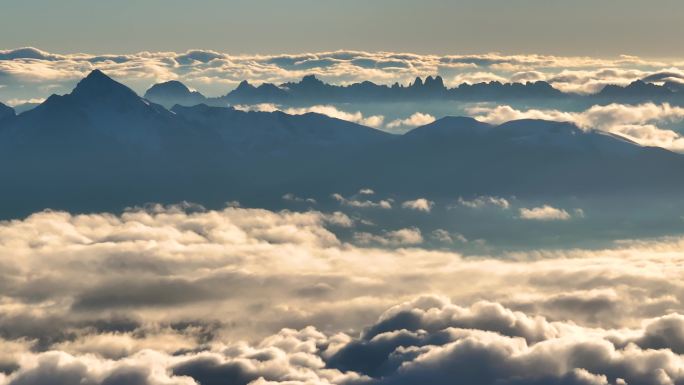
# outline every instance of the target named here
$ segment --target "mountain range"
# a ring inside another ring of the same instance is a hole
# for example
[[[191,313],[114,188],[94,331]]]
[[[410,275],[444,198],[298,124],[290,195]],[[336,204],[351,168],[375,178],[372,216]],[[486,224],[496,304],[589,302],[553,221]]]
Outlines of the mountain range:
[[[610,195],[619,190],[621,194],[678,194],[684,191],[684,156],[659,148],[642,147],[626,139],[598,131],[580,129],[571,124],[533,120],[512,121],[495,127],[469,118],[447,117],[399,136],[320,114],[289,115],[281,112],[248,112],[203,104],[168,109],[144,98],[99,71],[92,71],[69,95],[53,95],[35,109],[17,115],[9,108],[0,108],[0,177],[4,184],[0,192],[0,215],[6,218],[46,208],[80,211],[115,210],[148,202],[170,203],[186,200],[216,207],[231,199],[266,207],[276,206],[286,192],[324,200],[334,193],[351,194],[365,187],[399,199],[421,197],[435,199],[480,195],[513,195],[525,197]]]
[[[447,88],[440,76],[430,76],[425,79],[417,78],[407,87],[396,83],[391,86],[381,85],[366,81],[345,86],[327,84],[312,75],[308,75],[298,82],[290,82],[279,85],[267,83],[256,86],[244,81],[239,84],[237,88],[220,97],[206,97],[199,92],[193,91],[177,80],[153,85],[145,94],[145,98],[169,108],[176,104],[190,106],[202,103],[215,106],[267,103],[288,104],[315,104],[357,102],[390,102],[440,100],[449,100],[471,102],[551,101],[576,103],[582,105],[614,103],[663,102],[675,104],[684,104],[684,85],[671,81],[665,82],[661,85],[652,83],[660,80],[655,78],[635,81],[626,86],[608,85],[596,94],[584,95],[562,92],[548,83],[543,81],[520,83],[503,83],[496,81],[471,84],[464,83],[454,88]]]

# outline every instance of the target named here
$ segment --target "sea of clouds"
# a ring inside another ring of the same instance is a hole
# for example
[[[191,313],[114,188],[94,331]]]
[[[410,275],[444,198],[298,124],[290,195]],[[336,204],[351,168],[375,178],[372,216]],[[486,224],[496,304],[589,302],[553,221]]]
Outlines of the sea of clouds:
[[[422,247],[422,235],[411,227],[383,230],[372,235],[387,242],[364,242],[363,236],[344,242],[335,233],[356,230],[362,220],[337,212],[299,212],[241,208],[234,204],[218,211],[187,204],[130,209],[122,214],[74,214],[44,211],[22,219],[0,222],[0,384],[366,384],[676,384],[684,381],[684,258],[681,252],[684,237],[620,241],[605,249],[536,250],[496,256],[466,256],[454,251],[429,250]],[[519,213],[533,218],[575,215],[546,205]],[[483,197],[458,203],[474,207],[507,206],[501,198]],[[428,212],[432,203],[419,199],[402,203],[403,208]],[[342,198],[342,204],[361,204],[366,201]]]

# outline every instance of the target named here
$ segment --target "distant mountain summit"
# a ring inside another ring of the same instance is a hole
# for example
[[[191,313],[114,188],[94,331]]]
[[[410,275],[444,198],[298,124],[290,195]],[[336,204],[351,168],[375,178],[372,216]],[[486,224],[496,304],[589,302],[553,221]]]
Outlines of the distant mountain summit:
[[[290,97],[287,91],[275,85],[267,83],[262,84],[256,87],[245,80],[240,83],[236,89],[232,91],[219,100],[234,104],[246,104],[268,102],[280,103],[285,101]]]
[[[569,96],[553,88],[550,84],[543,82],[506,84],[498,82],[459,85],[458,87],[449,89],[441,76],[429,76],[424,79],[417,77],[413,82],[406,86],[396,83],[391,86],[379,85],[369,81],[342,86],[327,84],[313,75],[307,75],[298,82],[290,82],[278,85],[267,83],[255,86],[244,80],[235,89],[224,96],[216,98],[207,98],[199,94],[188,95],[187,87],[176,84],[163,83],[155,85],[146,92],[145,97],[151,101],[169,107],[176,104],[187,106],[203,103],[213,106],[224,106],[228,104],[244,104],[275,103],[279,104],[371,102],[395,102],[439,100],[484,101],[542,100],[563,98]]]
[[[668,102],[674,104],[684,105],[684,82],[675,81],[680,79],[672,74],[664,73],[657,76],[651,76],[625,86],[615,85],[607,85],[598,93],[586,95],[562,92],[545,81],[519,83],[483,82],[473,84],[465,83],[449,89],[441,76],[418,77],[406,86],[396,83],[390,86],[377,84],[367,81],[342,86],[327,84],[313,75],[307,75],[298,82],[290,82],[279,85],[267,83],[255,86],[244,80],[234,90],[221,97],[207,98],[197,92],[191,92],[183,85],[177,82],[168,82],[155,85],[146,92],[146,98],[169,108],[176,104],[187,106],[203,103],[213,106],[225,106],[229,104],[247,104],[272,103],[293,105],[310,104],[372,102],[384,103],[391,102],[419,102],[433,100],[449,100],[465,102],[482,102],[513,103],[526,102],[546,104],[550,101],[569,103],[577,108],[590,106],[597,103],[623,103]]]
[[[101,71],[96,69],[79,82],[71,93],[71,97],[81,99],[79,100],[90,102],[97,100],[108,99],[115,99],[138,98],[137,94],[132,90],[124,85],[115,81],[106,75]]]
[[[173,114],[161,106],[151,103],[137,95],[134,91],[109,77],[99,70],[94,70],[77,84],[71,93],[64,95],[53,95],[37,107],[22,114],[13,120],[16,134],[20,132],[26,143],[41,143],[52,138],[67,141],[62,147],[85,146],[94,148],[105,144],[110,151],[122,151],[129,146],[134,146],[160,150],[170,138],[179,136],[181,131],[190,131],[174,123]],[[59,151],[56,146],[52,151]],[[170,135],[174,131],[176,135]]]
[[[595,97],[612,100],[637,100],[650,99],[661,100],[673,96],[674,92],[667,87],[661,86],[641,80],[637,80],[625,86],[609,85],[605,86]]]
[[[155,84],[145,93],[144,97],[149,100],[153,101],[166,107],[170,108],[177,104],[190,106],[206,102],[206,98],[200,92],[192,91],[182,83],[178,81],[169,81],[163,83]]]
[[[493,126],[468,117],[444,117],[424,126],[413,129],[404,135],[407,138],[422,138],[432,140],[436,140],[440,138],[445,139],[461,136],[466,133],[481,135],[488,133]]]

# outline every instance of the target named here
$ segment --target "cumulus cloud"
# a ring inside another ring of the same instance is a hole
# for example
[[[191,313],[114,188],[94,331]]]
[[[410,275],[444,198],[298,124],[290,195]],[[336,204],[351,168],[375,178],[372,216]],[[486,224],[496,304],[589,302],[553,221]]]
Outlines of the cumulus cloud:
[[[211,384],[217,381],[245,384],[375,384],[379,383],[582,384],[654,384],[682,382],[684,339],[683,237],[618,242],[606,249],[532,250],[507,253],[505,257],[464,256],[456,252],[422,249],[423,235],[418,228],[383,229],[344,241],[334,231],[341,224],[344,231],[362,234],[351,219],[340,213],[274,211],[233,207],[214,211],[188,205],[139,207],[120,214],[95,213],[78,215],[48,211],[0,224],[0,384]],[[458,241],[458,234],[442,229],[426,235],[433,239]]]
[[[378,244],[384,246],[403,246],[416,245],[422,243],[424,240],[420,229],[414,227],[412,228],[407,228],[391,231],[387,231],[382,234],[373,234],[365,232],[354,233],[354,240],[362,245]]]
[[[391,130],[395,130],[399,128],[411,128],[426,125],[432,123],[437,119],[435,117],[429,114],[425,114],[420,112],[417,112],[405,119],[400,119],[394,120],[388,123],[386,127]]]
[[[543,206],[531,208],[522,208],[518,211],[521,219],[529,220],[544,221],[563,221],[571,219],[571,215],[565,210],[552,207],[548,205],[543,205]]]
[[[456,241],[463,243],[467,243],[468,241],[466,237],[461,234],[457,233],[451,233],[444,229],[435,229],[431,234],[431,238],[444,243],[453,243]]]
[[[415,200],[408,201],[402,202],[402,207],[408,209],[425,212],[429,213],[434,205],[434,202],[423,198],[419,198]]]
[[[375,128],[379,128],[383,125],[384,117],[380,115],[365,116],[360,112],[347,112],[330,105],[316,105],[308,107],[296,108],[284,108],[278,105],[270,103],[264,103],[253,105],[236,105],[234,108],[245,111],[255,111],[268,112],[281,111],[287,114],[294,115],[302,115],[310,113],[315,113],[325,115],[334,118],[348,121]]]
[[[672,130],[657,127],[657,125],[664,124],[678,123],[684,121],[684,108],[673,106],[667,103],[662,104],[646,103],[638,105],[611,104],[607,105],[595,105],[582,112],[571,112],[556,110],[541,110],[537,109],[521,110],[506,105],[493,107],[480,105],[471,107],[467,110],[469,114],[481,121],[496,124],[519,119],[538,119],[571,122],[586,130],[595,129],[608,132],[622,136],[646,146],[657,146],[680,152],[684,152],[684,140],[679,133]]]
[[[508,200],[504,198],[500,197],[486,196],[479,196],[469,200],[459,197],[457,203],[458,205],[474,209],[478,209],[489,206],[497,207],[503,209],[510,209],[510,204]]]
[[[677,383],[681,381],[684,359],[673,351],[679,340],[677,336],[681,315],[671,315],[649,320],[639,329],[594,329],[514,311],[498,303],[481,301],[463,308],[440,296],[422,296],[393,307],[383,313],[357,337],[342,333],[326,334],[312,327],[282,330],[255,343],[244,342],[218,343],[199,350],[174,355],[149,350],[117,360],[89,355],[73,355],[57,351],[42,353],[23,351],[21,365],[10,374],[0,378],[3,384],[68,384],[73,383],[100,384],[215,384],[229,382],[233,384],[307,384],[320,385],[343,384],[396,384],[419,383],[442,384],[625,384],[632,383],[647,384]],[[659,341],[654,345],[649,338]]]
[[[369,208],[392,209],[392,199],[384,199],[377,201],[365,200],[361,199],[349,198],[349,199],[342,196],[341,194],[336,193],[332,194],[332,198],[341,204],[351,207],[358,208]],[[370,190],[366,190],[362,189],[360,192],[360,195],[370,195]]]
[[[288,108],[282,111],[291,115],[300,115],[308,113],[316,113],[326,115],[331,117],[356,123],[374,128],[378,128],[383,125],[384,117],[380,115],[365,116],[359,111],[351,113],[339,110],[333,106],[325,105],[319,105],[303,108]]]

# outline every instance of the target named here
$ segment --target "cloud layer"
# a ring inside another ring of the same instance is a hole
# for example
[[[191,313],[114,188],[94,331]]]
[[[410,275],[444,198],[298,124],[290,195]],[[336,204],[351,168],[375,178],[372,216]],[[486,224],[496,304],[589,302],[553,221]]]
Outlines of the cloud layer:
[[[301,79],[304,75],[315,74],[326,81],[338,84],[345,84],[367,80],[382,84],[402,83],[407,84],[417,76],[442,75],[451,87],[464,82],[472,83],[486,81],[527,81],[546,80],[556,87],[565,91],[588,93],[595,92],[607,84],[626,84],[637,79],[649,77],[660,81],[684,78],[683,63],[647,60],[635,57],[622,56],[611,60],[585,57],[566,57],[535,55],[508,56],[496,54],[470,55],[424,55],[384,52],[339,51],[290,55],[236,55],[204,50],[193,50],[182,53],[166,52],[141,52],[127,55],[53,54],[33,48],[0,51],[0,84],[3,88],[4,100],[45,98],[52,92],[65,93],[81,78],[95,68],[103,70],[141,93],[154,83],[170,80],[179,80],[210,96],[223,95],[244,79],[256,83],[269,82],[278,84]]]
[[[211,384],[228,382],[238,384],[403,384],[407,383],[460,384],[657,384],[682,382],[684,370],[684,331],[682,238],[619,242],[607,250],[540,250],[497,257],[471,256],[419,248],[426,235],[411,226],[369,232],[360,221],[340,213],[273,211],[232,207],[213,212],[191,205],[133,209],[120,215],[104,214],[74,215],[62,212],[41,212],[24,219],[0,222],[0,384]],[[505,207],[500,198],[480,197],[462,205]],[[350,242],[341,241],[338,232],[362,233]],[[457,235],[442,231],[430,235],[455,240]]]

